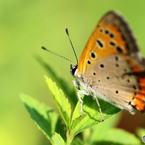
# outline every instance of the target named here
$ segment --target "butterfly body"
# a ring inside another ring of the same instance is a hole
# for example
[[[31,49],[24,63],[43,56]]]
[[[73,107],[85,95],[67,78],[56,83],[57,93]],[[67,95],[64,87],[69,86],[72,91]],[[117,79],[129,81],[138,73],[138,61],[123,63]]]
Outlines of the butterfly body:
[[[140,55],[138,45],[137,47],[136,41],[131,32],[127,24],[120,15],[115,12],[111,11],[104,16],[96,27],[84,49],[82,53],[78,64],[75,68],[71,68],[72,73],[76,79],[76,83],[82,87],[85,93],[84,94],[92,95],[95,99],[100,98],[106,101],[111,103],[121,109],[128,110],[131,114],[135,114],[135,109],[141,112],[145,112],[145,59]]]

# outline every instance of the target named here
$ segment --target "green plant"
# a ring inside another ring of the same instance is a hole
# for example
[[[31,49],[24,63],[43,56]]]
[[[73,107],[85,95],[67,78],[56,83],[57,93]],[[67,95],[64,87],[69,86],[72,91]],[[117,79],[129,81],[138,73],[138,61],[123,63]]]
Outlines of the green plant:
[[[58,110],[59,114],[49,107],[42,103],[34,99],[27,95],[21,94],[21,98],[24,103],[26,108],[31,116],[31,117],[36,123],[38,127],[45,135],[51,143],[51,144],[56,145],[93,145],[97,144],[101,145],[112,144],[116,145],[127,144],[132,144],[132,145],[141,143],[139,139],[133,135],[120,129],[113,128],[116,121],[114,118],[111,122],[107,122],[107,120],[119,112],[121,110],[114,106],[104,101],[99,100],[105,120],[104,122],[101,121],[100,114],[97,107],[96,102],[91,98],[93,97],[84,96],[83,101],[83,113],[84,114],[80,115],[80,102],[75,102],[77,97],[75,92],[75,88],[70,86],[68,82],[63,78],[59,77],[49,65],[44,62],[39,58],[37,58],[41,64],[45,67],[49,74],[56,83],[53,82],[50,78],[46,77],[45,78],[49,89],[52,94]],[[68,97],[71,101],[71,104],[68,99]]]

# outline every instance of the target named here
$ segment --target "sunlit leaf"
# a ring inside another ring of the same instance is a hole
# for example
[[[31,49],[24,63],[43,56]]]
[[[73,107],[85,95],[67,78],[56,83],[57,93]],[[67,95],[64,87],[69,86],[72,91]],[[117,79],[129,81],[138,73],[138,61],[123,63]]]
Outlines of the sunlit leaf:
[[[31,97],[27,95],[21,94],[21,98],[24,103],[26,108],[30,114],[31,118],[35,121],[41,131],[45,134],[48,139],[52,136],[55,131],[56,126],[58,119],[58,115],[51,109],[44,104],[39,102]]]
[[[85,96],[83,100],[83,113],[84,113],[81,117],[78,112],[80,112],[79,109],[80,109],[79,104],[77,105],[73,114],[72,127],[72,131],[76,133],[73,134],[77,134],[90,127],[99,123],[103,123],[101,118],[100,113],[97,106],[96,102],[93,100],[91,96]],[[105,120],[111,117],[120,111],[121,110],[116,107],[102,100],[99,100],[103,115],[103,116],[105,119]]]
[[[61,134],[55,133],[54,134],[51,139],[52,144],[55,145],[66,145],[63,139],[60,135]]]
[[[64,95],[64,94],[61,89],[58,88],[54,82],[52,82],[52,80],[46,77],[46,81],[49,88],[49,89],[53,95],[55,102],[60,113],[68,129],[70,126],[71,112],[71,108],[70,104],[68,100]]]

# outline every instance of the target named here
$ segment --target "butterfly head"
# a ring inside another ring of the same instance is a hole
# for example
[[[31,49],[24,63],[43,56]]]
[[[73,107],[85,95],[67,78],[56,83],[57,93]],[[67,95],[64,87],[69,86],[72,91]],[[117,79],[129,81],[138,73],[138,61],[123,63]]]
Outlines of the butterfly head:
[[[79,65],[72,65],[71,63],[70,68],[70,72],[75,78],[75,73],[76,73],[78,66]]]

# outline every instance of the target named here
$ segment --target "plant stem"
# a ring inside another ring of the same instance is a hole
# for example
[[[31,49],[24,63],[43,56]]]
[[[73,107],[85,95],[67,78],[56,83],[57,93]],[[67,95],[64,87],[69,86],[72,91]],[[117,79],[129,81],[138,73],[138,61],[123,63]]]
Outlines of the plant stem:
[[[74,135],[69,131],[67,131],[66,137],[67,137],[66,141],[66,145],[70,145],[74,137]]]

